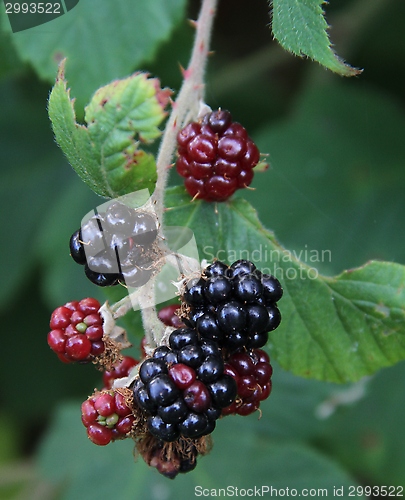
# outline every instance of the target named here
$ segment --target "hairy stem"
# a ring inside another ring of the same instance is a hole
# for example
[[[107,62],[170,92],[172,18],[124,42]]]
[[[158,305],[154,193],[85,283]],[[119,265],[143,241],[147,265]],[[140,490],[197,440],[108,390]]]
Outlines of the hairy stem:
[[[176,137],[179,130],[189,121],[197,118],[200,104],[203,100],[204,92],[204,78],[211,34],[216,8],[217,0],[203,0],[199,16],[196,22],[196,34],[193,49],[188,68],[183,71],[184,80],[165,128],[157,159],[157,166],[158,178],[152,198],[158,218],[162,222],[164,207],[164,192],[166,187],[169,170],[172,164],[174,154],[176,147]]]
[[[143,288],[143,293],[138,296],[138,301],[141,311],[147,346],[153,348],[159,345],[163,335],[165,327],[158,317],[155,302],[156,304],[155,293],[155,278],[152,278]]]
[[[203,0],[199,16],[195,24],[196,28],[196,34],[189,64],[187,69],[183,71],[184,80],[177,98],[173,104],[173,108],[164,131],[157,159],[157,181],[154,193],[151,198],[158,219],[160,223],[159,234],[164,241],[163,219],[164,205],[164,196],[169,170],[171,166],[176,147],[176,137],[179,130],[189,121],[197,118],[200,106],[203,100],[204,92],[204,81],[205,71],[213,22],[216,10],[217,0]],[[142,319],[148,347],[153,347],[159,345],[162,339],[164,328],[163,324],[159,321],[155,304],[155,280],[153,279],[143,288],[143,292],[137,298],[142,314]]]
[[[209,45],[216,8],[217,0],[203,0],[199,16],[195,23],[196,34],[189,64],[187,69],[183,71],[184,80],[165,128],[157,159],[157,181],[155,190],[151,197],[155,212],[160,223],[159,234],[164,245],[163,215],[164,209],[164,196],[169,170],[171,166],[176,147],[176,137],[179,130],[189,121],[197,118],[204,94],[204,80],[206,64],[209,53]],[[139,291],[134,292],[112,306],[115,319],[122,316],[131,309],[134,300],[141,310],[144,330],[148,348],[152,348],[161,344],[165,328],[158,318],[155,301],[155,279],[153,278]],[[187,267],[196,268],[195,263],[178,254],[177,258],[181,260],[185,259]]]

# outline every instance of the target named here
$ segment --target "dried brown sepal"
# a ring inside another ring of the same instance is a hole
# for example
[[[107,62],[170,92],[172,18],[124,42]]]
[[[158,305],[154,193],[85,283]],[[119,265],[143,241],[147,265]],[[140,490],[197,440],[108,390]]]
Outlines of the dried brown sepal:
[[[114,366],[122,361],[123,357],[121,354],[122,344],[117,342],[109,337],[104,335],[102,339],[105,345],[105,349],[103,353],[93,359],[93,364],[95,364],[98,370],[103,371],[107,370],[108,371],[112,370]]]
[[[191,307],[186,303],[182,300],[180,307],[177,312],[178,317],[182,320],[185,318],[187,319],[189,316],[191,311]]]

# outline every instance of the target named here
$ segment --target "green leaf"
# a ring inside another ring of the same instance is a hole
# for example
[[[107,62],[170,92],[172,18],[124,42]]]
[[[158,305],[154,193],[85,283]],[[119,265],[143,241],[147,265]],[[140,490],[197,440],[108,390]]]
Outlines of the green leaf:
[[[301,56],[306,56],[316,61],[327,68],[343,76],[353,76],[358,75],[361,71],[346,64],[334,53],[327,32],[328,26],[321,5],[325,3],[324,0],[274,0],[271,2],[272,8],[272,29],[275,37],[282,47],[296,55]]]
[[[194,497],[198,486],[204,489],[232,487],[233,491],[267,485],[276,488],[327,488],[329,497],[333,495],[333,486],[346,487],[357,483],[333,461],[305,444],[272,441],[245,425],[245,418],[231,417],[219,421],[213,435],[214,447],[208,456],[199,458],[196,469],[188,474],[181,474],[171,481],[158,474],[156,470],[148,467],[141,458],[133,462],[133,442],[129,440],[110,444],[105,447],[98,447],[87,440],[85,430],[80,420],[80,403],[63,406],[56,415],[52,427],[40,450],[39,463],[43,475],[57,485],[63,486],[62,500],[81,498],[93,499],[115,497],[118,490],[120,500],[131,500],[135,498],[160,498],[186,500]]]
[[[255,414],[249,419],[250,424],[254,425],[257,431],[265,433],[270,439],[277,439],[314,440],[320,435],[325,425],[325,421],[319,418],[319,409],[322,409],[326,402],[335,400],[343,392],[348,390],[352,385],[332,384],[296,376],[282,369],[272,356],[271,363],[273,368],[271,397],[260,403],[260,420]]]
[[[372,262],[356,270],[348,271],[334,278],[320,276],[317,270],[299,261],[295,255],[282,248],[275,239],[273,234],[262,227],[255,211],[245,200],[236,198],[228,202],[214,205],[199,201],[192,203],[181,187],[168,191],[166,224],[188,226],[193,230],[201,257],[210,261],[216,258],[230,262],[242,258],[251,259],[262,271],[271,273],[282,281],[284,296],[279,303],[283,319],[281,326],[270,335],[269,348],[282,367],[298,375],[326,381],[339,382],[354,381],[383,367],[392,365],[405,358],[405,267],[398,264],[383,262]]]
[[[169,92],[160,88],[158,80],[148,78],[144,73],[137,73],[123,80],[117,80],[97,91],[85,111],[86,126],[77,124],[73,105],[64,75],[64,60],[60,66],[56,82],[49,99],[49,113],[56,139],[72,166],[81,178],[98,194],[105,197],[114,198],[137,190],[146,189],[153,191],[156,180],[156,167],[153,155],[139,148],[139,142],[150,142],[161,134],[158,127],[165,116],[164,109],[168,101]],[[139,141],[134,138],[137,133],[139,137]]]
[[[13,34],[12,39],[21,58],[31,63],[41,78],[52,82],[59,62],[64,58],[68,58],[69,62],[70,80],[80,112],[96,89],[116,78],[122,78],[131,73],[144,62],[152,59],[160,44],[168,39],[174,27],[184,16],[186,0],[161,0],[147,1],[121,0],[117,2],[101,2],[97,0],[82,0],[72,10],[52,21],[30,29]]]

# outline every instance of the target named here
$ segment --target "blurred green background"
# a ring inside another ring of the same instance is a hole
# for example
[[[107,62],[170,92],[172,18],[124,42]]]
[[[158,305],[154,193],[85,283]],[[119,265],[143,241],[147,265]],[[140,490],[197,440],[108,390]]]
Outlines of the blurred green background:
[[[0,304],[2,335],[0,374],[0,499],[70,499],[85,498],[149,499],[194,498],[194,487],[215,488],[272,485],[278,488],[327,488],[331,497],[334,487],[345,486],[344,498],[348,497],[350,485],[405,486],[405,434],[403,414],[405,399],[405,362],[352,386],[338,386],[297,378],[275,367],[274,391],[262,407],[264,416],[232,417],[218,423],[211,455],[201,459],[196,471],[171,482],[146,467],[141,459],[134,462],[131,442],[119,442],[100,449],[88,441],[80,419],[80,404],[101,382],[101,376],[90,366],[61,365],[45,343],[50,312],[66,301],[91,295],[103,299],[99,290],[88,282],[69,256],[68,239],[88,211],[101,202],[75,175],[54,142],[46,107],[58,60],[68,55],[66,75],[75,97],[79,119],[90,96],[97,87],[142,68],[161,78],[162,84],[178,91],[181,81],[178,63],[186,67],[194,33],[185,18],[197,16],[198,1],[172,0],[118,0],[112,3],[83,0],[66,15],[36,28],[13,34],[0,5],[0,147],[1,269]],[[332,257],[315,264],[325,274],[334,274],[373,258],[405,263],[404,215],[405,211],[405,34],[405,3],[399,0],[333,0],[325,7],[335,51],[352,65],[364,69],[362,76],[343,80],[311,62],[286,54],[271,37],[267,1],[221,0],[216,21],[205,96],[209,105],[231,110],[234,119],[243,123],[269,160],[270,170],[256,176],[250,191],[238,192],[255,206],[264,225],[274,230],[281,244],[305,257],[312,249]],[[131,336],[136,346],[142,334],[139,327]],[[182,182],[173,172],[171,183]]]

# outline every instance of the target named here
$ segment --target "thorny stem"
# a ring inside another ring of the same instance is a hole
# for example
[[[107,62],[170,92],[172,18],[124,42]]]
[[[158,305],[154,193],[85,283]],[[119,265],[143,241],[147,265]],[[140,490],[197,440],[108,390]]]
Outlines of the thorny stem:
[[[217,4],[217,0],[203,0],[199,16],[195,24],[196,28],[196,34],[193,48],[188,68],[183,71],[184,80],[165,128],[157,159],[157,181],[154,193],[151,198],[157,218],[160,223],[159,235],[164,239],[164,233],[162,226],[164,207],[164,196],[169,170],[171,166],[176,146],[176,137],[179,130],[189,121],[197,118],[204,94],[204,78],[207,59],[209,52],[209,43]],[[155,302],[155,279],[151,279],[142,289],[142,293],[135,292],[113,306],[115,318],[122,316],[131,308],[133,299],[137,301],[142,313],[142,319],[148,346],[152,348],[160,344],[164,331],[164,325],[158,319]]]
[[[183,71],[184,80],[165,128],[157,159],[157,170],[158,176],[156,186],[152,198],[158,220],[163,221],[164,201],[164,194],[171,165],[176,147],[176,137],[179,130],[189,121],[197,118],[200,104],[203,100],[204,92],[204,78],[212,27],[216,9],[217,0],[203,0],[199,16],[195,24],[196,28],[196,34],[190,62],[187,69]]]
[[[165,128],[157,159],[157,181],[154,193],[151,198],[158,221],[162,224],[164,208],[164,195],[169,171],[176,147],[176,137],[179,130],[189,121],[197,118],[204,93],[204,78],[207,59],[209,52],[209,43],[217,4],[217,0],[203,0],[202,5],[198,19],[195,23],[196,33],[193,49],[188,68],[183,71],[184,80]],[[136,290],[111,307],[115,319],[125,315],[135,304],[141,309],[143,324],[148,347],[153,348],[160,344],[165,328],[158,318],[155,302],[155,278],[153,278],[140,290]],[[195,268],[194,263],[185,256],[177,255],[177,259],[181,260],[185,265],[191,269]],[[164,233],[160,225],[159,236],[164,239]],[[175,259],[168,255],[168,262]]]

